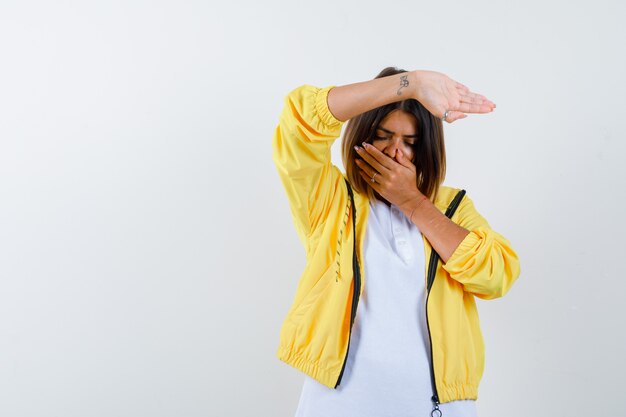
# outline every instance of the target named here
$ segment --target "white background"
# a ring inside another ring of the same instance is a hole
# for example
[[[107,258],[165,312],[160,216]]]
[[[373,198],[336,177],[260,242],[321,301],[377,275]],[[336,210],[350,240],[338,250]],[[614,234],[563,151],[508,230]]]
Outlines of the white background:
[[[385,66],[441,71],[497,103],[496,111],[444,125],[449,168],[445,184],[465,189],[493,228],[509,239],[521,258],[521,277],[504,299],[478,302],[486,348],[486,367],[479,391],[478,409],[480,417],[626,415],[623,392],[626,377],[624,323],[625,151],[625,3],[616,1],[400,2],[349,1],[212,3],[197,1],[2,2],[0,6],[0,416],[293,416],[304,375],[275,358],[280,326],[292,300],[305,259],[271,155],[271,139],[286,93],[301,84],[340,85],[371,79]],[[339,139],[333,146],[335,164],[341,166]]]

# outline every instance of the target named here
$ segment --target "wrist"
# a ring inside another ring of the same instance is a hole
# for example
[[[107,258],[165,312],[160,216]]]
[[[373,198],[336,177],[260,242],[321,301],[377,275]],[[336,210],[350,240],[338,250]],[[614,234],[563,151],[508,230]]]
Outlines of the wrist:
[[[425,195],[420,192],[418,192],[415,196],[410,199],[400,207],[401,210],[410,221],[413,222],[413,218],[418,209],[423,206],[423,203],[428,199]]]
[[[419,101],[418,97],[418,93],[421,86],[422,70],[412,70],[414,71],[410,71],[409,79],[412,86],[413,87],[409,90],[411,91],[412,98]]]

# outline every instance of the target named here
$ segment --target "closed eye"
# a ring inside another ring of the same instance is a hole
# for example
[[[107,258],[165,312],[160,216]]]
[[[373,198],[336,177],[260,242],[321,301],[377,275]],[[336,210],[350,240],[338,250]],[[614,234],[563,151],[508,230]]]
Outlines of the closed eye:
[[[388,140],[389,138],[387,137],[375,136],[373,140],[375,141],[378,140]],[[412,140],[408,140],[404,142],[409,145],[414,145],[414,142]]]

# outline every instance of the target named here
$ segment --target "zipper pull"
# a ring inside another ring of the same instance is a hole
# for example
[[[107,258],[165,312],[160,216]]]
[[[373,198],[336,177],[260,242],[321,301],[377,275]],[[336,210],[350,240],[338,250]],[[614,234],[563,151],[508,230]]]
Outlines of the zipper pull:
[[[439,403],[438,399],[436,395],[432,395],[431,399],[433,403],[433,409],[431,412],[431,417],[441,417],[442,415],[442,413],[440,409],[439,408]]]

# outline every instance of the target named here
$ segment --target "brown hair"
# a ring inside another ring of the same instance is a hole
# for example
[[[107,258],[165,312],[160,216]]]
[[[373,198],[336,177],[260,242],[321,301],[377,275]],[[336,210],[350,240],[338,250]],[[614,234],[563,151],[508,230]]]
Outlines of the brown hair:
[[[354,189],[359,193],[365,193],[372,202],[376,198],[373,190],[359,173],[355,160],[358,155],[353,147],[363,142],[372,143],[379,123],[391,112],[398,109],[413,115],[417,119],[418,137],[413,146],[414,156],[413,162],[416,167],[416,185],[422,194],[434,202],[437,196],[439,186],[445,178],[446,164],[443,123],[440,119],[434,116],[420,103],[414,99],[408,99],[390,103],[358,115],[347,121],[342,144],[342,158],[347,178]],[[408,71],[394,67],[386,67],[374,79],[403,73]]]

